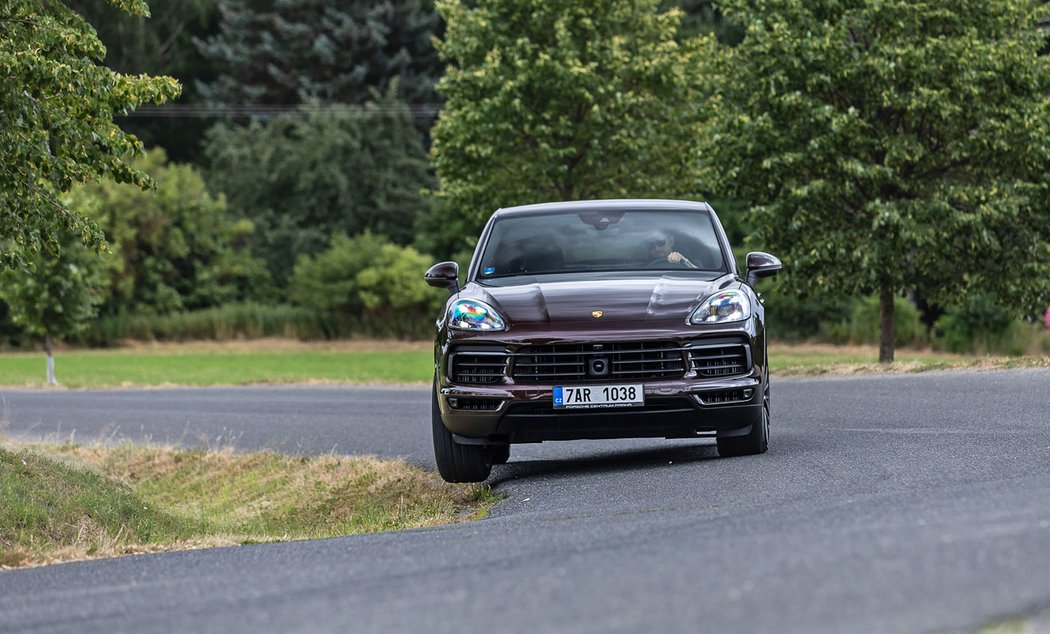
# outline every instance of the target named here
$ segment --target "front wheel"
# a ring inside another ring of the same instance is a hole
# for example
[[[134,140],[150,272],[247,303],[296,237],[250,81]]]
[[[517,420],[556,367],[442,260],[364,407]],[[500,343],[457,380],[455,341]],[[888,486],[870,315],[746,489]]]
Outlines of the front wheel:
[[[746,436],[718,438],[717,442],[718,452],[721,457],[731,457],[761,454],[766,452],[768,448],[769,424],[769,385],[767,368],[767,377],[763,393],[763,401],[760,421],[752,425],[752,429]]]
[[[432,429],[435,458],[440,476],[447,482],[482,482],[490,475],[493,459],[491,447],[481,445],[464,445],[457,443],[444,424],[438,404],[436,382],[432,392]]]
[[[731,457],[761,454],[766,452],[768,447],[768,429],[769,421],[768,408],[764,406],[762,410],[761,420],[752,425],[752,429],[747,435],[735,437],[717,438],[718,453],[722,457]]]

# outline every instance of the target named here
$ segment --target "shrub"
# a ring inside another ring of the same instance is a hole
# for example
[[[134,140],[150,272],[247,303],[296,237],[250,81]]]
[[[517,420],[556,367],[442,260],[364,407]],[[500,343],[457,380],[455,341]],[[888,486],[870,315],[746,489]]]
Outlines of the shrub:
[[[130,315],[124,313],[107,316],[96,321],[79,341],[96,346],[115,345],[120,339],[170,341],[247,339],[263,337],[286,337],[306,340],[331,338],[348,334],[350,330],[329,323],[312,311],[294,306],[282,305],[271,306],[253,303],[237,303],[195,311],[183,311],[161,315],[150,314]]]
[[[848,299],[829,299],[801,298],[785,290],[776,280],[759,282],[759,290],[764,302],[767,322],[767,327],[770,337],[781,340],[797,341],[821,337],[834,324],[848,321],[852,307],[852,301]]]
[[[997,324],[992,327],[962,310],[954,309],[938,319],[934,326],[933,346],[937,349],[960,353],[993,354],[1012,356],[1050,354],[1050,334],[1042,323],[1019,320],[1006,321],[1005,325]]]
[[[423,282],[422,274],[432,262],[430,257],[422,255],[412,247],[400,247],[370,233],[366,232],[353,238],[337,235],[329,249],[314,256],[303,256],[295,268],[291,282],[291,296],[298,305],[337,321],[356,323],[359,328],[371,334],[414,336],[428,331],[433,317],[443,302],[443,292],[429,287]]]
[[[989,297],[977,295],[968,298],[963,304],[952,308],[938,319],[934,325],[934,347],[960,353],[979,352],[997,352],[1016,355],[1023,354],[1027,345],[1020,340],[1024,338],[1022,332],[1016,328],[1020,325],[1011,312],[1001,310]]]
[[[289,294],[294,303],[321,313],[359,314],[364,307],[359,294],[357,275],[368,267],[379,258],[385,243],[382,239],[367,231],[351,239],[343,235],[333,237],[330,248],[316,255],[301,256],[293,271]]]
[[[272,284],[261,260],[253,258],[247,248],[254,231],[252,222],[232,217],[223,198],[210,195],[201,177],[193,166],[169,164],[163,149],[154,149],[131,164],[154,175],[156,191],[144,191],[133,185],[106,182],[77,186],[64,197],[71,208],[80,209],[99,224],[113,253],[106,261],[103,316],[121,313],[165,313],[203,308],[272,295]]]
[[[371,266],[358,273],[355,279],[360,299],[365,311],[364,316],[367,321],[386,324],[397,336],[408,336],[419,329],[417,323],[429,323],[444,303],[446,292],[427,286],[421,275],[431,265],[431,259],[412,248],[387,244],[382,247],[379,259]]]
[[[823,335],[833,343],[878,344],[880,335],[880,307],[878,297],[873,296],[853,300],[849,312],[848,320],[825,324],[823,328]],[[894,301],[895,346],[920,345],[925,341],[925,329],[921,323],[919,311],[905,298],[897,297]]]

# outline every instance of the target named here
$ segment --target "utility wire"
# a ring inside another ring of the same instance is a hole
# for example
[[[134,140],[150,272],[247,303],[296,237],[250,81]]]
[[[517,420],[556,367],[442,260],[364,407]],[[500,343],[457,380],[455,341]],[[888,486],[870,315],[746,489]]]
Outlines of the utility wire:
[[[145,105],[124,115],[130,118],[241,118],[256,117],[267,118],[287,114],[312,114],[326,110],[331,104],[324,105],[306,104],[270,105],[263,104],[241,105],[225,105],[177,104]],[[375,104],[364,105],[344,104],[337,104],[349,116],[362,118],[380,115],[398,115],[406,112],[412,119],[429,119],[435,117],[440,111],[440,104],[424,104],[387,106]]]

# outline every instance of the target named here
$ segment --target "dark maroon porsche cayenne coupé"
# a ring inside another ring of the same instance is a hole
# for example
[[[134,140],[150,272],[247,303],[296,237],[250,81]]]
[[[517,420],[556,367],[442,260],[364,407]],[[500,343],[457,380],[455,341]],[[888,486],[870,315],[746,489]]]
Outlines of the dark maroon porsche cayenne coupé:
[[[436,461],[443,479],[460,482],[482,481],[490,475],[492,465],[507,462],[511,444],[555,440],[641,437],[715,437],[720,456],[760,454],[768,447],[769,380],[763,307],[753,288],[758,278],[774,275],[782,266],[777,258],[759,251],[747,255],[747,271],[741,277],[726,237],[714,211],[705,203],[665,200],[610,200],[537,204],[497,210],[483,230],[461,289],[456,262],[439,263],[426,272],[427,283],[450,290],[450,297],[437,323],[432,423]]]

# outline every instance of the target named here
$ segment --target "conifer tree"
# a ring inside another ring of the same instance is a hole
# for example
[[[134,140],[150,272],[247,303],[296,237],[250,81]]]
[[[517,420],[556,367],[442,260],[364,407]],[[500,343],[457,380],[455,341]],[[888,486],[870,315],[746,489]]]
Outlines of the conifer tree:
[[[311,101],[361,104],[371,98],[370,88],[385,94],[389,85],[397,78],[398,98],[415,107],[432,106],[436,101],[433,88],[440,74],[440,63],[430,39],[439,33],[440,23],[431,3],[424,0],[370,0],[366,1],[296,0],[220,0],[221,21],[220,33],[200,43],[201,53],[218,64],[221,70],[216,80],[200,85],[205,98],[215,103],[292,105]]]

